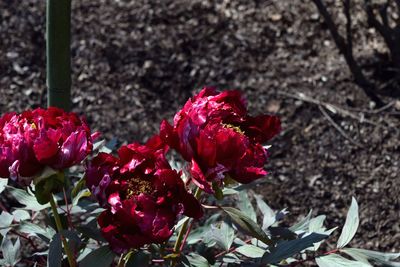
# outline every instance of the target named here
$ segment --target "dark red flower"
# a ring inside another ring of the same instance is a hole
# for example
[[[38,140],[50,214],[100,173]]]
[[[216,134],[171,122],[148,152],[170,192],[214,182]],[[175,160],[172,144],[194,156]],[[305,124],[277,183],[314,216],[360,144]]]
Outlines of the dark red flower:
[[[167,143],[181,154],[184,159],[190,162],[190,169],[193,180],[199,187],[209,193],[213,193],[212,182],[221,187],[224,178],[228,175],[235,180],[242,183],[248,183],[267,174],[264,168],[267,158],[267,150],[261,145],[276,135],[280,130],[280,120],[277,116],[263,115],[252,117],[247,114],[245,101],[239,91],[226,91],[219,93],[213,88],[206,87],[200,93],[188,101],[183,108],[174,116],[174,125],[172,126],[165,120],[161,123],[160,134]]]
[[[89,127],[84,120],[80,118],[74,113],[69,113],[57,108],[51,107],[47,109],[40,108],[33,110],[29,110],[20,114],[14,113],[8,113],[1,117],[0,122],[0,176],[6,178],[11,178],[23,184],[29,184],[33,177],[39,173],[46,166],[59,170],[67,168],[81,162],[92,150],[92,138]]]
[[[183,214],[195,218],[200,218],[202,214],[201,206],[194,196],[186,191],[185,186],[178,173],[172,170],[165,157],[166,148],[157,135],[144,146],[136,143],[121,147],[118,151],[118,158],[108,154],[101,153],[88,164],[86,181],[88,187],[106,210],[101,214],[98,220],[103,235],[108,241],[115,252],[121,253],[133,248],[138,248],[146,244],[155,243],[161,243],[168,240],[172,234],[178,215]]]

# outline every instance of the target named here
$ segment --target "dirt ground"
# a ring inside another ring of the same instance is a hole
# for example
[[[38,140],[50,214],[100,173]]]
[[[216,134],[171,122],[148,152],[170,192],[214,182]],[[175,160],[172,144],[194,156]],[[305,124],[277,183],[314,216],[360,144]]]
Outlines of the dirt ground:
[[[400,179],[399,175],[400,151],[398,110],[400,102],[386,96],[385,101],[393,104],[382,110],[372,110],[368,99],[352,82],[351,75],[343,59],[338,53],[320,17],[310,1],[254,0],[217,1],[205,0],[101,0],[97,1],[77,0],[73,2],[72,24],[73,84],[73,110],[85,115],[93,129],[101,131],[107,139],[115,137],[122,143],[137,140],[142,141],[157,130],[162,117],[172,119],[173,115],[193,93],[204,85],[214,85],[222,89],[234,88],[242,90],[248,98],[251,113],[277,113],[283,120],[283,132],[272,141],[269,182],[256,190],[263,193],[269,204],[275,209],[287,207],[291,212],[289,219],[293,220],[307,213],[311,207],[315,214],[327,214],[329,226],[343,225],[346,211],[353,195],[357,198],[361,211],[361,226],[351,246],[387,251],[398,251],[400,247]],[[45,105],[45,1],[27,0],[23,1],[1,0],[0,6],[0,113]],[[381,40],[370,32],[363,34],[361,29],[356,29],[356,56],[373,62],[376,52],[382,50]],[[363,15],[357,14],[357,23],[363,23]],[[333,5],[333,10],[338,11],[340,7]],[[329,104],[340,107],[334,109]]]

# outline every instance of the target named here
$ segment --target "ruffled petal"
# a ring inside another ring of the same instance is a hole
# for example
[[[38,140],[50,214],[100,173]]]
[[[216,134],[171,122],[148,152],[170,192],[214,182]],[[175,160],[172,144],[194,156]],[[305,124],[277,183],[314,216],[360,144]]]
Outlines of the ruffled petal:
[[[258,116],[254,117],[247,116],[245,120],[241,126],[245,132],[247,136],[253,139],[255,142],[264,143],[268,141],[278,134],[281,130],[281,125],[280,120],[277,116],[263,115]]]

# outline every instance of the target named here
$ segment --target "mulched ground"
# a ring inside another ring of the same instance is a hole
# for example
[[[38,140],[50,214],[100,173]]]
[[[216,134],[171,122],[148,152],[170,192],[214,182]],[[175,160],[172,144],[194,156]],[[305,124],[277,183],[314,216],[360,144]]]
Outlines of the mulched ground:
[[[400,148],[398,111],[399,101],[382,111],[371,111],[369,101],[351,81],[351,76],[343,59],[338,53],[315,8],[310,1],[257,1],[239,0],[231,1],[181,0],[89,1],[73,1],[73,110],[85,114],[93,129],[102,131],[107,139],[115,137],[122,143],[137,140],[142,141],[156,131],[162,118],[171,118],[190,96],[203,85],[215,85],[222,89],[235,88],[242,90],[249,99],[250,111],[255,114],[269,112],[280,114],[284,131],[272,143],[269,182],[257,191],[262,192],[270,205],[276,209],[288,207],[291,212],[289,219],[293,220],[313,209],[315,214],[327,214],[329,226],[343,225],[346,211],[352,196],[357,197],[361,210],[361,228],[351,245],[365,248],[390,251],[400,248],[400,180],[399,176]],[[45,14],[44,1],[27,0],[23,1],[1,0],[0,8],[0,113],[45,105],[45,43],[44,36]],[[357,29],[356,55],[373,61],[374,53],[383,49],[380,39],[376,39],[372,33]],[[333,113],[325,108],[321,111],[315,101],[320,101],[342,107],[342,111]],[[297,99],[299,92],[310,98],[306,101]],[[335,128],[334,123],[344,131],[346,137]],[[361,15],[356,17],[359,23],[364,23]],[[333,6],[333,10],[339,11],[341,6]],[[387,102],[396,100],[388,97]]]

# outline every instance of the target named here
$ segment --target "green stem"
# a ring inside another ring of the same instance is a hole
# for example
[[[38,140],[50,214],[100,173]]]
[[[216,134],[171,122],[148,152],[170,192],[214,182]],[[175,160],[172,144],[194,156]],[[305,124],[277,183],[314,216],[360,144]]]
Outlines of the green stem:
[[[186,220],[183,224],[180,231],[179,231],[177,239],[174,246],[174,253],[179,253],[180,248],[183,237],[186,231],[186,230],[189,220]]]
[[[121,255],[118,261],[117,266],[118,267],[124,267],[125,264],[124,259],[125,254],[121,254]]]
[[[133,250],[129,250],[127,253],[123,254],[122,253],[118,261],[117,266],[118,267],[124,267],[127,263],[134,252]]]
[[[48,95],[48,106],[55,106],[68,111],[70,108],[70,102],[71,72],[70,45],[71,7],[71,0],[47,0],[46,29],[47,33],[46,40],[47,77]]]
[[[54,200],[54,199],[53,195],[50,199],[50,203],[53,213],[57,229],[57,230],[60,234],[63,230],[63,228],[60,217],[57,210],[57,206]],[[72,251],[71,251],[65,238],[61,235],[61,238],[63,245],[65,253],[67,256],[70,267],[74,267],[76,266]]]
[[[180,253],[180,249],[183,238],[187,230],[187,225],[188,227],[189,220],[186,220],[183,224],[178,234],[178,236],[174,246],[174,253]],[[197,188],[195,193],[194,195],[196,199],[199,199],[201,195],[202,191],[200,188]]]

